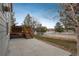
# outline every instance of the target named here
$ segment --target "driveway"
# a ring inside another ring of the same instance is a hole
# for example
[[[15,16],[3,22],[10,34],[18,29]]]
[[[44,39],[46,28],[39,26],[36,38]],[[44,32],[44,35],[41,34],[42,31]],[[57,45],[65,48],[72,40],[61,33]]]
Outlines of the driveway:
[[[10,40],[9,44],[8,53],[7,55],[10,56],[67,56],[71,54],[71,53],[68,52],[62,49],[56,47],[48,44],[39,40],[35,39],[31,39],[17,38],[19,39],[14,39]]]

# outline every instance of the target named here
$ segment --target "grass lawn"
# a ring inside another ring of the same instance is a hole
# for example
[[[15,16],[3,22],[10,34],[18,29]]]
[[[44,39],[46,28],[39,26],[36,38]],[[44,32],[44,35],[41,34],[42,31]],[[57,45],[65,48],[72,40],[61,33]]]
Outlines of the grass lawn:
[[[74,41],[63,40],[50,38],[41,36],[36,35],[35,38],[36,38],[43,41],[48,43],[49,44],[54,45],[61,48],[66,50],[72,53],[72,55],[76,55],[77,50],[76,47],[76,42]]]

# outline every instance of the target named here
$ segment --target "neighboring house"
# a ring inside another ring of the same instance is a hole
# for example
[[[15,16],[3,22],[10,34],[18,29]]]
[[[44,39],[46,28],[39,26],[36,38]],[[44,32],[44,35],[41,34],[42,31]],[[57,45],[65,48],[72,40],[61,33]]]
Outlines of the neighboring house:
[[[0,3],[0,56],[3,55],[3,56],[7,54],[8,43],[9,39],[10,30],[10,26],[11,24],[10,23],[12,22],[10,22],[12,18],[12,4],[10,3]]]

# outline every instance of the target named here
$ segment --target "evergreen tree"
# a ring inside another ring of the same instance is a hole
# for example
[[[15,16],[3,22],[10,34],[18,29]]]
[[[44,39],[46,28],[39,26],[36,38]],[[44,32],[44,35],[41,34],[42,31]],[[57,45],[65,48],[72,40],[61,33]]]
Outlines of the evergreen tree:
[[[55,27],[55,31],[58,32],[63,32],[64,31],[63,26],[59,23],[61,22],[57,22]]]

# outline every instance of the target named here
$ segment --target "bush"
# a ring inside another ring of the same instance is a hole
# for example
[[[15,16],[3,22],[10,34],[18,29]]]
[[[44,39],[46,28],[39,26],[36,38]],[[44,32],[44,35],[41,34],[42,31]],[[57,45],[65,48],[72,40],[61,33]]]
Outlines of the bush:
[[[45,27],[40,27],[36,28],[36,31],[41,34],[45,33],[47,30],[47,28]]]

